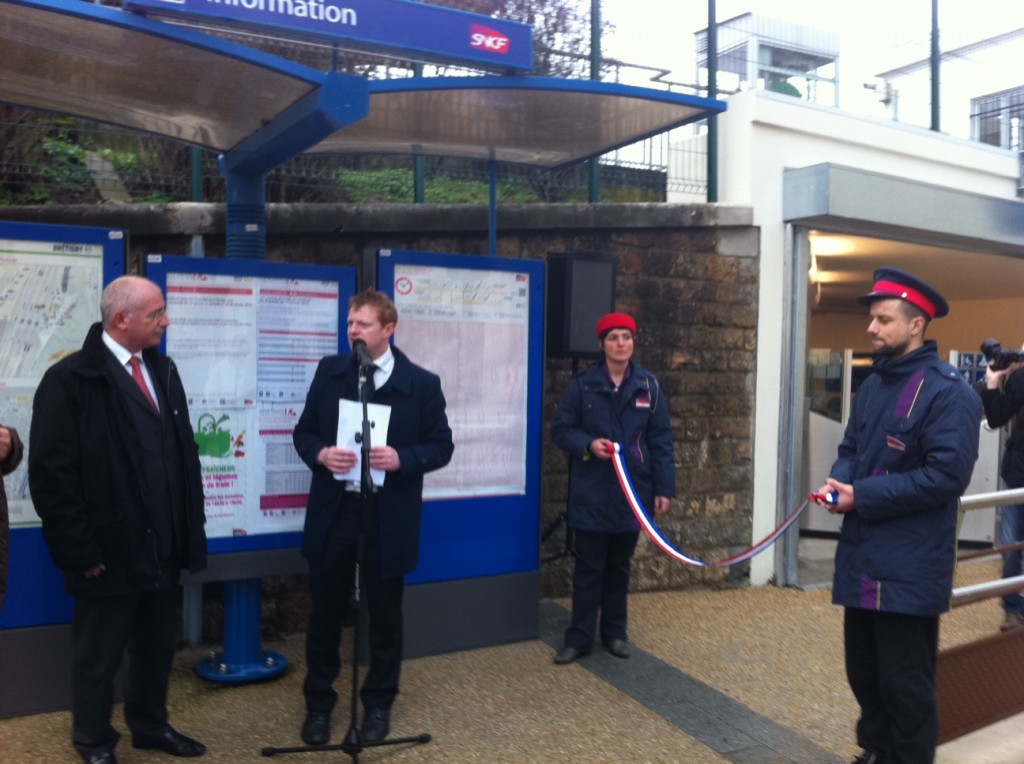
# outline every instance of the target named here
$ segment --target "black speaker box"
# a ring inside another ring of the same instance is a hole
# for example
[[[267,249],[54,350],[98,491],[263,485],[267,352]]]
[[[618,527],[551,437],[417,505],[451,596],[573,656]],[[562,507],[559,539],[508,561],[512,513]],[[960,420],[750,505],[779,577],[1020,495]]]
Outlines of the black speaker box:
[[[593,252],[548,252],[546,282],[547,284],[546,325],[547,356],[597,359],[600,355],[595,329],[598,318],[614,310],[617,260],[610,254]]]

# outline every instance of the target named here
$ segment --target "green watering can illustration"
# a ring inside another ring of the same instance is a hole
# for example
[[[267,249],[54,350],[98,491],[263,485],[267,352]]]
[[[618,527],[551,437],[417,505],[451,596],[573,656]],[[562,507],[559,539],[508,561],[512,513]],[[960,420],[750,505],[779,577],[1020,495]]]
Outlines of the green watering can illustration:
[[[195,434],[195,440],[197,444],[200,456],[224,457],[229,455],[232,449],[233,438],[229,430],[221,429],[220,425],[231,417],[225,413],[217,420],[212,414],[204,413],[199,417]]]

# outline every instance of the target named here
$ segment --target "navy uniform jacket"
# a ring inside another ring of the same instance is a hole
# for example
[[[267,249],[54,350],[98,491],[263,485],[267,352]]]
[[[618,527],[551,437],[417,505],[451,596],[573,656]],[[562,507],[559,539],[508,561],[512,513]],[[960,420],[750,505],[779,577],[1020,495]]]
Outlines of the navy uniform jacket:
[[[838,481],[853,484],[856,509],[844,515],[836,557],[833,602],[841,606],[925,616],[937,615],[949,609],[955,563],[959,498],[969,483],[978,452],[982,404],[953,367],[939,360],[935,343],[928,340],[923,347],[901,358],[876,360],[875,373],[862,384],[830,475]]]
[[[372,403],[391,406],[387,445],[397,449],[401,470],[386,473],[384,485],[376,492],[381,550],[381,577],[397,578],[415,569],[418,562],[424,473],[444,467],[451,459],[454,447],[445,409],[446,404],[438,376],[412,363],[403,353],[393,346],[395,364],[389,379],[373,396]],[[320,361],[308,393],[305,408],[293,433],[293,441],[300,458],[314,471],[304,525],[302,553],[313,565],[322,564],[328,551],[324,543],[345,499],[345,483],[336,479],[316,458],[323,447],[336,445],[340,398],[358,400],[358,360],[354,354],[327,356]]]
[[[592,365],[573,377],[561,401],[551,427],[551,435],[555,443],[569,454],[571,471],[568,523],[572,528],[601,532],[628,532],[638,530],[639,526],[621,490],[611,462],[598,459],[590,455],[589,446],[595,438],[607,438],[623,446],[624,461],[638,496],[649,512],[654,513],[653,500],[655,496],[674,497],[676,493],[674,447],[667,402],[654,375],[631,360],[631,375],[617,395],[599,363]]]

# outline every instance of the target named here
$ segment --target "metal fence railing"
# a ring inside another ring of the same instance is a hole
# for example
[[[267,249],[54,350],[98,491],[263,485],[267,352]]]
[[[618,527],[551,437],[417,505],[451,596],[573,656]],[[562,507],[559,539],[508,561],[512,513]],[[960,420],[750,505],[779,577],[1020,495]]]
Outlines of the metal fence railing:
[[[953,608],[1024,590],[1024,575],[1008,578],[1002,578],[962,587],[954,588],[952,595],[952,604]],[[989,493],[977,494],[962,497],[960,503],[961,511],[1020,504],[1024,504],[1024,487]],[[1024,541],[1006,545],[995,545],[990,548],[962,551],[957,555],[960,561],[997,556],[1010,551],[1024,549]]]
[[[106,202],[164,203],[186,201],[223,202],[225,197],[225,181],[218,170],[217,154],[165,139],[80,120],[61,118],[6,107],[0,109],[0,204],[85,204]],[[267,202],[296,203],[329,203],[414,202],[414,160],[410,157],[299,155],[274,168],[267,176]],[[588,198],[589,171],[586,164],[559,170],[503,165],[497,171],[497,190],[499,203],[585,202]],[[489,193],[489,174],[486,162],[446,158],[428,158],[424,165],[425,202],[446,204],[487,203]],[[622,160],[600,162],[602,200],[625,202],[658,202],[666,199],[667,169],[654,163]]]

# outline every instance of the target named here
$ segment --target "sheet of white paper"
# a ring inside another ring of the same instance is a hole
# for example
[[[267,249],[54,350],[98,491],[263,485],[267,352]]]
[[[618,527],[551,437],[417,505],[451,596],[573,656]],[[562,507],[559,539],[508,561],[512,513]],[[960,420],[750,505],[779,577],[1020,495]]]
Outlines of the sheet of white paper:
[[[345,399],[339,399],[339,413],[337,439],[337,447],[356,451],[356,464],[348,473],[335,473],[335,479],[359,482],[361,475],[361,461],[362,457],[361,444],[356,441],[356,435],[362,432],[363,413],[361,402]],[[371,425],[370,432],[370,447],[386,445],[391,409],[388,405],[368,403],[367,408],[367,415]],[[371,478],[375,486],[383,487],[386,471],[371,468]]]

